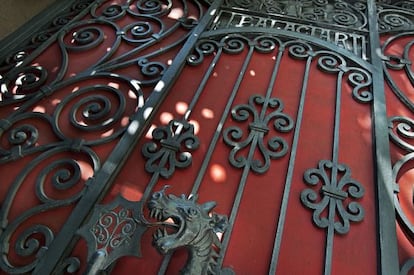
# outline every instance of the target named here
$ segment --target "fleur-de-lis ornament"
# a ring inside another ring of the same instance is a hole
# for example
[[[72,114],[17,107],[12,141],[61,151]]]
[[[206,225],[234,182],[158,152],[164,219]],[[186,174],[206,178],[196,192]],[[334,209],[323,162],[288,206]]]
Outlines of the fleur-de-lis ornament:
[[[153,141],[143,144],[142,153],[148,160],[145,166],[146,171],[150,173],[154,173],[158,172],[162,177],[167,178],[171,177],[174,172],[176,167],[181,168],[187,167],[191,164],[192,158],[189,151],[195,150],[199,145],[199,139],[194,134],[194,126],[186,121],[171,120],[168,125],[156,128],[152,133]]]
[[[350,168],[343,164],[336,164],[331,161],[325,160],[319,161],[318,169],[310,169],[305,172],[304,177],[305,182],[310,185],[317,186],[320,182],[321,186],[318,191],[311,188],[303,190],[301,194],[301,200],[304,205],[313,210],[313,221],[315,225],[321,228],[333,228],[336,233],[345,234],[350,230],[350,222],[357,222],[362,221],[364,214],[364,210],[360,204],[354,200],[364,197],[364,188],[359,182],[351,178]]]
[[[249,103],[235,106],[232,111],[232,118],[238,122],[242,122],[252,120],[248,125],[249,133],[247,138],[243,139],[243,132],[241,128],[236,126],[232,126],[224,130],[223,134],[224,142],[229,146],[233,147],[229,155],[229,160],[232,165],[238,168],[245,167],[248,162],[252,171],[259,173],[264,173],[270,168],[270,160],[282,157],[288,152],[288,144],[282,137],[278,136],[269,137],[265,143],[265,136],[269,134],[272,130],[269,124],[273,124],[274,130],[284,133],[292,130],[294,124],[293,121],[287,114],[283,113],[283,104],[281,100],[277,98],[267,98],[260,95],[254,95],[249,98]],[[248,156],[241,155],[240,151],[249,147],[249,151]],[[262,159],[254,158],[254,153],[257,149],[261,155]],[[262,108],[257,109],[258,106],[262,106]]]

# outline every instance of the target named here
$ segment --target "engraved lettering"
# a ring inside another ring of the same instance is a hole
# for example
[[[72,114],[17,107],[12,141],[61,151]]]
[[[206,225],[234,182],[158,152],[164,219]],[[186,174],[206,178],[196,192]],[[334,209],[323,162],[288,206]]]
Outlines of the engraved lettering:
[[[253,18],[249,16],[246,16],[242,15],[239,22],[235,27],[248,27],[253,26]]]
[[[295,32],[315,37],[325,41],[333,43],[339,47],[343,48],[361,57],[365,57],[366,53],[365,37],[355,33],[350,33],[338,32],[326,29],[316,26],[304,25],[286,21],[264,17],[246,15],[239,13],[234,13],[225,11],[221,11],[218,19],[214,21],[213,29],[248,27],[281,29],[286,31]]]
[[[324,40],[329,42],[331,41],[330,38],[330,30],[321,29],[321,32],[319,37]]]
[[[289,31],[295,32],[295,25],[293,24],[288,23],[284,29],[284,30]]]
[[[271,19],[273,20],[269,20],[271,21],[270,28],[274,28],[276,23],[279,21],[275,20]]]
[[[312,29],[311,27],[303,25],[299,25],[296,29],[296,32],[305,33],[303,34],[308,34],[308,35],[312,33],[311,29]]]
[[[259,18],[259,19],[255,26],[258,27],[267,27],[267,19],[265,18]]]
[[[347,34],[343,33],[337,33],[339,32],[335,33],[335,42],[334,42],[337,46],[342,47],[345,49],[348,49],[347,42],[347,41],[349,38]]]

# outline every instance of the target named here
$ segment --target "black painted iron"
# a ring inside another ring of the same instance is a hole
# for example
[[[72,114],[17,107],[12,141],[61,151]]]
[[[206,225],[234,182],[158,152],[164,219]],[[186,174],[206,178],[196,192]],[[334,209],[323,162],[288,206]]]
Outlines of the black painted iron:
[[[9,163],[31,155],[36,156],[15,180],[1,205],[0,216],[1,270],[11,274],[27,273],[46,274],[79,271],[80,260],[69,255],[77,232],[86,239],[89,246],[89,273],[93,274],[108,268],[122,255],[139,255],[139,245],[132,247],[124,242],[110,253],[97,245],[99,238],[90,231],[117,206],[124,206],[135,213],[133,222],[129,219],[132,230],[136,240],[148,225],[142,214],[142,208],[160,177],[169,178],[174,172],[174,167],[187,168],[192,159],[179,145],[186,137],[193,141],[188,151],[197,148],[197,140],[188,121],[221,55],[247,53],[220,120],[192,189],[196,194],[221,136],[233,148],[252,145],[273,130],[267,124],[268,120],[254,106],[280,108],[280,101],[270,97],[283,53],[304,62],[305,66],[299,105],[295,121],[286,114],[276,111],[286,124],[274,124],[274,129],[281,132],[293,132],[293,141],[289,146],[276,141],[269,146],[274,149],[278,146],[284,149],[276,155],[264,150],[265,164],[257,164],[251,157],[240,163],[231,157],[230,163],[244,170],[229,219],[229,225],[222,243],[215,238],[213,227],[208,236],[215,240],[209,248],[219,248],[213,262],[201,261],[194,266],[188,266],[188,270],[210,268],[217,273],[230,271],[221,267],[248,175],[252,172],[265,173],[271,166],[271,160],[282,157],[290,158],[269,272],[275,274],[291,188],[297,148],[307,96],[308,75],[313,61],[321,71],[337,75],[338,87],[345,79],[353,88],[352,95],[357,102],[364,103],[373,110],[378,214],[379,272],[384,275],[401,273],[406,274],[414,265],[410,258],[399,268],[395,227],[395,212],[405,231],[412,236],[414,229],[398,203],[398,175],[404,165],[413,159],[412,120],[406,117],[386,117],[383,73],[393,91],[410,111],[414,110],[413,104],[391,77],[389,70],[403,70],[412,83],[414,78],[408,53],[413,44],[414,15],[412,1],[263,1],[241,1],[237,0],[209,1],[210,9],[204,13],[203,2],[194,1],[199,8],[199,19],[190,18],[187,12],[168,30],[162,20],[174,6],[174,1],[154,1],[126,1],[125,5],[110,5],[99,11],[105,1],[75,1],[59,1],[30,27],[0,43],[0,106],[20,105],[18,109],[0,120],[0,135],[6,135],[9,147],[0,148],[0,163]],[[155,131],[154,141],[143,148],[143,155],[148,158],[147,171],[153,175],[140,202],[131,204],[120,198],[110,205],[100,206],[96,205],[114,182],[117,175],[185,64],[198,66],[208,54],[214,56],[183,118],[175,120],[165,129]],[[64,99],[51,116],[30,111],[36,103],[65,87],[87,80],[93,81],[100,77],[127,85],[136,96],[136,112],[131,115],[129,126],[117,128],[110,136],[88,140],[68,138],[59,123],[63,108],[80,95],[87,95],[70,109],[72,114],[81,113],[86,126],[79,122],[73,114],[69,117],[71,125],[88,133],[109,129],[125,111],[125,94],[117,88],[100,84],[85,87]],[[81,191],[65,199],[55,200],[46,193],[44,177],[56,169],[53,186],[63,192],[79,183],[81,170],[75,159],[62,159],[45,165],[35,180],[36,197],[43,203],[37,208],[28,210],[14,220],[8,221],[8,214],[16,193],[30,172],[61,152],[71,152],[86,156],[95,176],[84,182]],[[251,99],[251,104],[231,108],[254,52],[273,53],[277,56],[268,90]],[[77,205],[60,232],[55,232],[41,224],[23,230],[14,248],[9,242],[11,234],[26,220],[38,213],[67,205]],[[111,29],[116,37],[108,52],[76,76],[64,80],[70,52],[81,52],[99,46],[104,38],[103,27]],[[305,173],[305,184],[315,184],[311,175],[318,174],[321,180],[324,169],[333,168],[348,175],[350,168],[338,162],[341,88],[338,88],[335,114],[334,145],[332,149],[332,160],[320,162],[319,169],[312,169]],[[213,204],[202,207],[191,200],[168,195],[161,191],[154,194],[149,205],[153,217],[164,219],[159,209],[175,207],[209,213]],[[31,65],[32,61],[55,41],[62,50],[62,64],[54,79],[41,65]],[[342,201],[346,198],[360,199],[363,194],[362,184],[346,176],[356,189],[347,193],[331,186],[335,182],[327,180],[321,190],[324,202]],[[260,119],[246,126],[251,142],[233,142],[230,137],[237,137],[241,128],[221,129],[231,114],[238,123],[246,121],[237,112],[240,108]],[[334,233],[347,233],[350,224],[339,226],[330,218],[326,224],[316,217],[313,222],[319,227],[328,227],[325,272],[329,274]],[[34,117],[48,124],[58,141],[52,144],[38,144],[40,134],[35,125],[21,123]],[[178,28],[188,29],[188,34],[164,48],[144,55],[139,54],[167,37]],[[119,142],[103,165],[92,147],[107,143],[118,138]],[[6,257],[11,248],[19,255],[36,255],[36,260],[25,266],[13,266]],[[402,56],[384,55],[386,48],[399,38],[409,38]],[[137,66],[143,79],[134,79],[111,72],[132,65]],[[156,61],[155,57],[177,47],[182,47],[171,65]],[[359,204],[352,204],[351,210],[342,221],[362,221],[363,211]],[[101,95],[88,95],[92,90],[100,90],[118,97],[117,112],[107,117],[114,103]],[[391,164],[388,138],[407,154]],[[138,17],[137,22],[121,28],[116,21],[127,15]],[[122,42],[135,46],[130,52],[112,58]],[[320,213],[321,207],[310,202],[307,189],[302,194],[302,203]],[[155,244],[160,250],[167,234],[157,230]],[[158,158],[170,161],[169,170],[151,164]],[[150,87],[154,92],[144,99],[142,87]],[[159,274],[164,273],[171,258],[166,256]],[[383,45],[379,40],[380,33],[391,35]],[[41,234],[45,240],[41,246],[32,236]],[[73,35],[73,44],[67,44],[66,35]],[[115,217],[124,217],[123,212],[116,212]],[[90,15],[92,19],[83,20],[84,15]],[[194,247],[189,254],[197,255]],[[133,3],[137,11],[128,8]]]

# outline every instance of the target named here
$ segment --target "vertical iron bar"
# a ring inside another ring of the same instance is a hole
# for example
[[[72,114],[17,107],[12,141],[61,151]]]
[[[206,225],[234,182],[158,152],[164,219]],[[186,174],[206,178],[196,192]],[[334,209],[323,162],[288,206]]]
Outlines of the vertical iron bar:
[[[197,193],[206,170],[212,155],[215,147],[221,134],[222,128],[227,118],[236,95],[239,90],[241,84],[254,51],[254,47],[251,45],[248,53],[240,71],[238,77],[231,93],[230,97],[224,110],[222,114],[221,118],[214,135],[210,144],[202,165],[196,179],[191,192],[193,194]],[[158,273],[158,275],[162,275],[166,272],[169,262],[171,258],[171,254],[165,257]],[[223,239],[225,240],[226,235],[231,235],[232,221],[230,216],[229,223],[229,227],[226,231],[226,234]],[[220,253],[221,256],[218,261],[218,266],[221,266],[224,254]],[[221,251],[225,251],[226,245],[224,245]]]
[[[378,248],[378,272],[384,275],[395,274],[399,274],[398,251],[396,235],[395,216],[392,180],[392,174],[388,133],[388,122],[385,101],[383,66],[380,54],[381,47],[379,38],[376,3],[374,0],[368,0],[368,6],[369,42],[369,48],[371,60],[373,65],[372,78],[372,86],[374,98],[373,105],[373,124],[374,157],[376,166],[375,179],[377,190],[377,196],[376,200],[377,204]]]
[[[332,266],[332,255],[333,249],[334,229],[333,225],[329,224],[327,228],[326,244],[325,253],[324,275],[329,275],[331,274]],[[334,221],[335,213],[335,208],[336,202],[334,198],[329,198],[328,220],[328,222],[330,221]],[[333,168],[333,171],[335,171],[335,168]]]
[[[342,86],[341,86],[343,74],[343,71],[339,71],[337,76],[336,89],[336,100],[335,104],[334,125],[333,143],[332,154],[332,159],[333,167],[332,165],[331,183],[337,185],[337,172],[339,153],[339,135],[340,127],[341,105]],[[325,252],[325,258],[324,275],[330,275],[332,268],[332,264],[334,233],[334,222],[335,216],[336,202],[334,198],[329,198],[328,223]]]
[[[338,164],[339,152],[340,126],[341,106],[341,101],[342,89],[341,85],[344,72],[343,71],[339,71],[337,76],[336,93],[335,111],[334,124],[333,148],[332,153],[332,161],[335,168]],[[331,178],[331,182],[336,182],[337,180],[337,169],[333,169],[332,177]]]
[[[223,236],[222,242],[222,246],[220,250],[220,255],[217,261],[218,263],[217,265],[221,267],[222,266],[231,236],[234,225],[235,220],[237,216],[239,207],[241,202],[241,200],[247,180],[248,175],[250,171],[250,163],[251,162],[247,161],[243,171],[237,191],[229,219],[229,225],[225,232]],[[257,143],[258,143],[259,136],[255,135],[252,141],[252,145],[249,150],[248,157],[247,155],[247,160],[249,160],[253,158]],[[264,135],[261,132],[260,135]]]
[[[224,256],[227,250],[236,217],[237,217],[238,211],[244,191],[245,186],[247,182],[247,178],[250,171],[250,163],[251,162],[247,161],[243,171],[231,212],[229,219],[229,226],[224,235],[222,243],[222,247],[220,251],[220,256],[218,260],[218,266],[221,266],[224,260]],[[274,86],[278,73],[282,56],[283,56],[283,47],[281,44],[279,50],[278,48],[278,53],[269,84],[266,92],[265,99],[260,115],[260,120],[263,120],[266,114],[267,105],[268,105],[270,97],[274,88]],[[258,140],[263,138],[264,133],[260,133],[259,135],[255,135],[251,143],[252,145],[250,148],[247,159],[248,160],[252,159],[258,143]],[[253,47],[250,49],[253,50]]]
[[[260,117],[262,121],[264,117],[265,117],[269,99],[270,99],[270,97],[274,88],[274,86],[278,73],[282,56],[283,56],[284,49],[284,45],[280,45],[279,50],[278,48],[278,53],[274,67],[269,84],[267,89],[265,99],[266,97],[265,102],[261,111]]]
[[[144,192],[140,200],[140,201],[145,202],[149,197],[152,190],[158,181],[160,176],[160,172],[158,171],[156,172],[154,172],[149,182],[146,187]],[[169,156],[166,154],[164,154],[161,159],[159,163],[159,167],[164,167],[168,161]],[[144,205],[143,203],[142,206]]]
[[[289,202],[290,191],[292,183],[293,173],[295,165],[297,148],[300,134],[302,120],[308,81],[309,75],[310,66],[312,61],[312,56],[309,56],[306,63],[302,86],[300,101],[298,109],[292,146],[288,167],[283,195],[282,200],[280,213],[278,221],[277,228],[273,250],[272,254],[272,258],[269,270],[269,275],[276,274],[276,270],[280,249],[287,212],[288,200]]]
[[[188,120],[190,116],[202,93],[217,63],[221,56],[222,52],[222,47],[219,47],[209,67],[197,89],[185,113],[184,118],[186,120]]]
[[[97,202],[105,195],[123,166],[128,156],[130,155],[147,125],[146,122],[152,119],[154,112],[159,106],[168,93],[179,73],[182,69],[188,55],[189,55],[200,35],[208,25],[217,12],[221,4],[222,0],[215,0],[197,26],[196,26],[169,68],[155,87],[144,106],[137,111],[123,136],[99,171],[94,176],[90,181],[89,187],[68,218],[66,223],[59,232],[40,260],[33,273],[34,275],[53,274],[54,270],[61,260],[69,251],[72,246],[74,237],[77,230],[87,217]]]
[[[225,108],[223,112],[219,123],[217,127],[211,142],[210,143],[209,147],[203,162],[192,189],[191,193],[196,194],[200,186],[206,170],[210,161],[215,147],[221,135],[222,128],[227,118],[231,108],[233,102],[241,84],[241,82],[244,76],[253,53],[254,48],[251,46],[244,62],[241,70],[231,93],[229,99]]]

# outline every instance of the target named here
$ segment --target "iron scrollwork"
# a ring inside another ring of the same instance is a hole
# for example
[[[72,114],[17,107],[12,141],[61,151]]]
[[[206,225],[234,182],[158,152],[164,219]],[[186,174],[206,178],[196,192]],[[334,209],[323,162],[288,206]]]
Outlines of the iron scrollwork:
[[[395,196],[394,197],[394,206],[401,226],[404,231],[410,238],[414,238],[414,225],[409,218],[410,214],[400,201],[402,195],[404,197],[406,191],[403,192],[401,186],[402,182],[401,179],[405,174],[412,170],[412,168],[414,157],[414,147],[412,143],[414,136],[414,122],[411,118],[397,116],[389,118],[389,132],[390,140],[397,146],[403,150],[406,154],[393,164],[393,180]],[[411,188],[410,193],[411,200],[405,202],[414,207],[414,195]]]
[[[390,31],[414,29],[414,17],[412,13],[412,10],[414,6],[411,1],[398,1],[395,3],[387,3],[379,4],[377,9],[378,9],[377,17],[380,31],[385,33]]]
[[[385,76],[387,81],[391,87],[393,92],[403,104],[405,104],[412,113],[414,110],[414,104],[408,93],[396,80],[401,77],[405,78],[407,83],[414,84],[414,73],[412,67],[413,60],[410,53],[414,44],[414,33],[411,31],[401,33],[390,38],[382,45],[382,49],[384,64],[383,62]],[[398,44],[398,51],[394,50]],[[394,75],[396,73],[398,77]]]
[[[83,15],[88,6],[94,2],[94,0],[78,0],[59,11],[59,14],[53,14],[54,18],[49,21],[46,21],[43,27],[39,28],[37,32],[32,33],[28,36],[26,41],[24,41],[18,45],[20,48],[16,49],[11,53],[5,56],[0,57],[0,73],[4,73],[11,69],[20,65],[25,59],[31,55],[34,50],[43,47],[44,43],[61,30],[64,26],[68,25],[71,21]]]
[[[0,222],[1,226],[0,235],[0,252],[2,256],[0,260],[0,268],[10,274],[18,274],[30,272],[36,265],[41,257],[55,238],[55,232],[51,222],[46,220],[40,224],[32,221],[46,212],[51,211],[74,204],[80,199],[87,189],[88,181],[84,181],[81,176],[89,173],[85,170],[91,169],[92,173],[100,169],[100,161],[96,154],[87,147],[81,146],[76,149],[69,145],[46,151],[30,162],[26,168],[12,183],[0,208]],[[28,209],[18,212],[16,217],[9,222],[11,213],[16,204],[15,197],[17,192],[23,188],[33,188],[37,200],[41,203]],[[25,259],[26,264],[18,265],[12,255],[17,255],[18,259]],[[77,157],[67,157],[71,153]],[[14,248],[13,253],[9,252]]]
[[[37,153],[46,151],[60,146],[73,145],[74,147],[91,146],[108,143],[126,132],[125,119],[132,114],[130,106],[140,107],[144,98],[141,90],[134,80],[129,80],[116,75],[102,74],[87,78],[96,81],[94,85],[83,86],[86,80],[84,77],[74,78],[65,83],[41,89],[32,95],[25,93],[20,98],[20,94],[5,93],[4,97],[27,99],[31,97],[42,97],[41,93],[46,92],[50,97],[50,101],[60,102],[46,109],[42,104],[36,110],[26,110],[22,107],[8,117],[0,120],[0,136],[5,141],[0,147],[0,163],[5,163]],[[57,94],[66,93],[71,89],[75,90],[61,100]],[[102,83],[104,78],[111,79],[112,84]],[[6,109],[8,103],[4,101]]]

